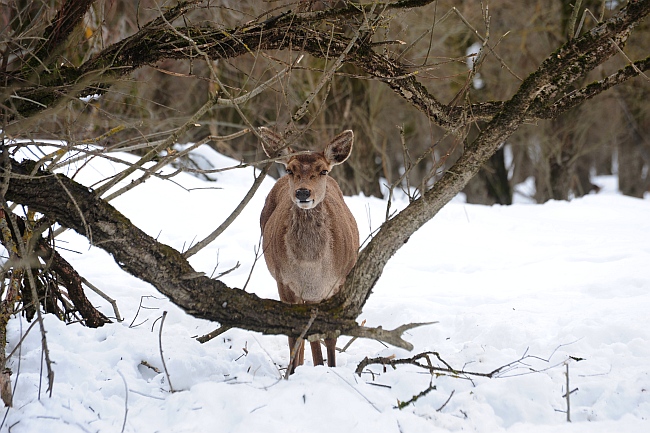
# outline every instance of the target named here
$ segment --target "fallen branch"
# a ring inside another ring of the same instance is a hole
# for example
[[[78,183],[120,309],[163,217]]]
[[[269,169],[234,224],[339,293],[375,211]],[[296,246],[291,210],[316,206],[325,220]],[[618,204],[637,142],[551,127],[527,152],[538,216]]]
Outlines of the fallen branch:
[[[417,401],[420,397],[424,397],[425,396],[430,392],[437,389],[436,385],[433,385],[432,381],[430,381],[429,385],[426,389],[415,395],[410,399],[409,400],[404,402],[398,401],[398,405],[395,407],[401,410],[405,408],[411,404]]]
[[[163,353],[162,340],[162,336],[164,323],[167,315],[167,311],[163,311],[160,325],[158,338],[160,355],[163,367],[169,386],[171,394],[175,392],[171,382],[169,372],[165,360]]]
[[[584,358],[570,357],[565,361],[543,369],[535,369],[523,361],[534,359],[548,363],[551,358],[546,359],[531,355],[526,351],[519,359],[503,365],[489,372],[468,371],[463,368],[455,368],[442,358],[438,352],[430,351],[420,353],[412,357],[399,359],[394,356],[370,358],[366,357],[358,364],[355,372],[360,378],[363,373],[370,373],[374,382],[377,374],[370,369],[364,370],[371,365],[381,365],[385,373],[387,365],[395,369],[401,365],[411,365],[428,371],[431,377],[428,387],[405,402],[398,401],[396,408],[401,410],[415,402],[437,388],[433,383],[434,376],[448,376],[472,381],[472,377],[480,377],[492,379],[497,378],[514,377],[505,375],[515,369],[525,369],[524,374],[536,374],[562,365],[566,366],[566,393],[562,396],[566,402],[566,411],[556,409],[557,412],[566,412],[567,422],[571,422],[570,415],[570,395],[579,389],[570,390],[569,375],[569,361],[574,360],[579,361]],[[448,398],[436,411],[440,412],[447,405],[456,391],[452,391]],[[380,386],[380,384],[371,383]]]
[[[394,370],[399,365],[412,365],[426,370],[431,374],[468,378],[475,377],[496,378],[515,368],[521,367],[525,367],[528,372],[536,372],[523,364],[523,360],[531,358],[540,359],[525,353],[516,360],[501,366],[489,372],[483,372],[469,371],[462,368],[458,369],[452,367],[449,363],[444,360],[438,352],[430,351],[420,353],[409,358],[382,357],[370,358],[364,358],[357,366],[355,373],[360,376],[365,368],[370,365],[374,365],[391,366]],[[437,365],[432,362],[432,357],[439,361]],[[426,365],[421,362],[426,360]]]
[[[231,329],[230,327],[226,327],[222,326],[204,335],[196,338],[197,341],[203,344],[213,339]]]
[[[52,273],[58,276],[54,279],[67,289],[67,294],[74,307],[83,319],[85,325],[89,327],[99,327],[111,321],[94,307],[85,295],[82,285],[83,279],[67,260],[62,257],[42,236],[30,232],[31,240],[26,246],[28,256],[23,258],[25,265],[38,271],[39,278]],[[22,296],[26,309],[33,311],[41,301],[47,312],[54,312],[59,311],[57,307],[49,305],[56,302],[55,292],[49,295],[34,297],[28,292],[23,292]],[[24,236],[26,231],[25,221],[17,215],[0,210],[0,219],[5,221],[8,214],[11,219],[16,221],[16,226],[20,232],[19,236]],[[0,242],[6,246],[18,235],[7,225],[2,226],[6,228],[0,234]],[[40,263],[34,257],[39,256],[45,264],[45,268],[41,269]],[[35,244],[33,257],[29,246]],[[68,308],[64,303],[64,308],[67,312]],[[31,282],[24,286],[29,287]]]

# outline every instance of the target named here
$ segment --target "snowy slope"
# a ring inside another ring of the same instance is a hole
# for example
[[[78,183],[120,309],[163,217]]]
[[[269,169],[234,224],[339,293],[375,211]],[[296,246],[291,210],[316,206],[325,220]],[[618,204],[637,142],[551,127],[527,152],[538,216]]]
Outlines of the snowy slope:
[[[187,316],[150,286],[122,272],[107,253],[89,245],[85,238],[68,232],[57,241],[62,253],[86,278],[117,300],[124,321],[95,329],[61,323],[55,317],[46,317],[47,339],[56,374],[52,397],[47,397],[39,335],[34,327],[10,361],[16,388],[13,408],[8,409],[0,431],[23,432],[377,432],[575,432],[650,431],[650,202],[615,195],[610,184],[603,193],[568,202],[485,207],[453,201],[413,237],[388,264],[360,318],[370,325],[391,328],[410,322],[439,322],[409,332],[406,338],[416,346],[412,353],[367,340],[358,340],[338,356],[338,368],[311,367],[311,357],[288,381],[280,380],[280,368],[287,367],[288,351],[285,336],[270,336],[234,329],[203,345],[193,339],[214,329],[218,325]],[[145,232],[180,250],[210,234],[236,206],[253,181],[252,168],[218,173],[210,183],[183,174],[174,178],[176,184],[152,179],[112,203]],[[259,240],[259,212],[273,181],[267,178],[250,206],[222,236],[190,260],[196,269],[214,275],[241,264],[222,279],[232,287],[242,287],[248,278]],[[455,368],[484,374],[525,357],[494,379],[434,377],[409,365],[393,370],[371,365],[360,378],[353,371],[364,357],[388,356],[405,357],[433,350]],[[358,222],[362,240],[383,221],[387,202],[372,198],[346,198]],[[277,299],[275,285],[261,258],[255,268],[246,290]],[[79,172],[75,179],[88,185],[120,169],[98,158]],[[143,363],[162,369],[158,340],[162,311],[168,311],[162,334],[163,352],[175,393],[170,393],[167,378]],[[8,353],[15,347],[30,325],[20,317],[10,321]],[[569,358],[569,369],[572,423],[566,423],[566,365]],[[201,153],[219,167],[237,164],[204,148]],[[431,381],[437,388],[402,410],[394,408],[429,387]],[[92,293],[89,297],[105,314],[112,315],[110,304]],[[339,348],[350,339],[342,336]]]

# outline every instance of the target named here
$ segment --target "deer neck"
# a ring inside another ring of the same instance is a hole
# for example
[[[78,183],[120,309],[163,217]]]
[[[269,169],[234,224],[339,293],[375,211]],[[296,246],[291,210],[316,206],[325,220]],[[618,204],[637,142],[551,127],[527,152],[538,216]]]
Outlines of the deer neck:
[[[288,240],[287,245],[295,259],[302,260],[314,261],[319,259],[329,247],[327,236],[328,232],[323,204],[322,203],[311,209],[301,209],[296,206],[292,206],[291,224],[290,229],[287,234]]]

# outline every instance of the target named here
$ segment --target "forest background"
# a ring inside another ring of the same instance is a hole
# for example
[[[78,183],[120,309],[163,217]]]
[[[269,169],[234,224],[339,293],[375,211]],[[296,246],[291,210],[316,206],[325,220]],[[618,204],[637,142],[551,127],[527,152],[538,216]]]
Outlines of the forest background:
[[[484,123],[479,120],[468,125],[463,134],[452,134],[435,124],[383,82],[370,78],[355,65],[346,64],[331,77],[326,90],[312,94],[328,63],[325,59],[308,56],[256,97],[239,104],[217,104],[211,107],[190,130],[178,138],[182,142],[197,142],[209,136],[227,136],[251,126],[276,125],[282,133],[293,123],[301,131],[300,148],[316,149],[340,129],[355,130],[355,150],[349,163],[334,174],[347,195],[362,193],[379,197],[382,184],[392,185],[407,171],[402,187],[432,184],[461,155],[465,143],[475,138]],[[512,0],[474,1],[440,1],[436,1],[414,12],[394,10],[374,23],[373,36],[379,49],[401,62],[440,100],[452,105],[506,100],[551,52],[571,38],[570,33],[593,27],[597,18],[607,19],[621,7],[620,2],[595,0],[578,2],[566,0],[521,2]],[[581,196],[599,188],[590,180],[596,175],[618,173],[620,192],[640,198],[650,185],[648,166],[650,162],[650,88],[647,77],[637,77],[553,119],[537,120],[518,129],[464,190],[470,203],[510,204],[515,186],[527,181],[534,186],[526,191],[535,202]],[[192,59],[166,59],[140,68],[118,80],[102,98],[70,101],[54,115],[50,112],[31,121],[29,128],[13,132],[12,137],[64,139],[71,143],[94,140],[110,131],[120,130],[101,140],[102,145],[143,153],[147,150],[135,143],[152,143],[169,135],[198,111],[215,92],[237,98],[252,90],[297,58],[288,50],[207,61],[198,54]],[[86,62],[103,49],[134,34],[144,24],[161,15],[171,4],[149,0],[94,1],[60,54],[61,61],[76,65]],[[8,72],[26,59],[15,53],[35,45],[57,11],[60,2],[18,0],[4,2],[0,25],[3,29],[3,69]],[[290,10],[321,10],[343,6],[345,2],[271,2],[225,1],[207,3],[188,14],[195,24],[216,23],[224,28],[234,28],[270,10],[274,16]],[[249,163],[263,159],[257,138],[251,133],[229,140],[214,140],[208,144],[227,156]],[[641,58],[650,51],[647,22],[633,33],[625,48],[628,58]],[[609,75],[628,63],[620,54],[572,85],[576,88]],[[291,120],[295,111],[309,97],[309,113],[297,122]],[[490,45],[471,72],[485,36],[490,38]],[[331,31],[351,32],[350,28],[332,26]]]

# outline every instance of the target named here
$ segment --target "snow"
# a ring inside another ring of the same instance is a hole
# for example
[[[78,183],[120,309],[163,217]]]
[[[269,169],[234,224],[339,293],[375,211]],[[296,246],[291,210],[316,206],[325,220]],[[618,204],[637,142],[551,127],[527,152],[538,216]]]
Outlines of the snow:
[[[650,201],[617,195],[612,178],[601,178],[602,192],[569,202],[485,207],[454,200],[410,239],[389,262],[358,321],[390,329],[409,322],[439,322],[409,331],[405,336],[416,348],[411,352],[360,339],[339,355],[337,368],[313,367],[308,352],[305,364],[288,380],[280,379],[289,358],[286,338],[233,329],[203,345],[193,338],[214,330],[218,325],[186,315],[152,287],[122,272],[108,254],[90,245],[85,238],[69,231],[56,240],[62,254],[90,281],[116,300],[124,321],[93,330],[45,316],[47,339],[56,377],[51,398],[47,395],[38,327],[33,327],[9,362],[15,387],[14,407],[7,410],[0,432],[300,432],[579,432],[648,431],[650,427]],[[114,205],[144,231],[175,248],[184,249],[208,235],[230,214],[253,182],[253,168],[218,172],[211,183],[180,173],[172,183],[154,178],[112,201]],[[241,264],[222,279],[232,287],[243,287],[250,273],[260,236],[258,220],[264,198],[274,182],[267,178],[245,212],[213,243],[190,259],[196,270],[215,275]],[[353,372],[364,357],[391,356],[403,358],[433,350],[455,368],[484,374],[519,360],[495,378],[435,376],[413,366],[369,366],[360,378]],[[359,196],[345,198],[359,223],[362,241],[384,221],[386,201]],[[88,166],[78,162],[62,170],[87,186],[124,168],[95,157]],[[246,290],[277,300],[275,285],[261,258],[256,264]],[[19,316],[9,322],[7,353],[14,349],[31,325]],[[238,164],[203,147],[200,155],[220,168]],[[162,367],[159,339],[162,311],[167,311],[162,332],[162,350],[174,393]],[[394,408],[428,388],[431,382],[436,388],[402,410]],[[108,315],[113,316],[109,303],[89,291],[92,302]],[[566,363],[570,381],[571,424],[566,422]],[[338,347],[343,347],[350,337],[340,337]],[[392,207],[407,205],[402,197]],[[133,156],[114,155],[132,162]]]

